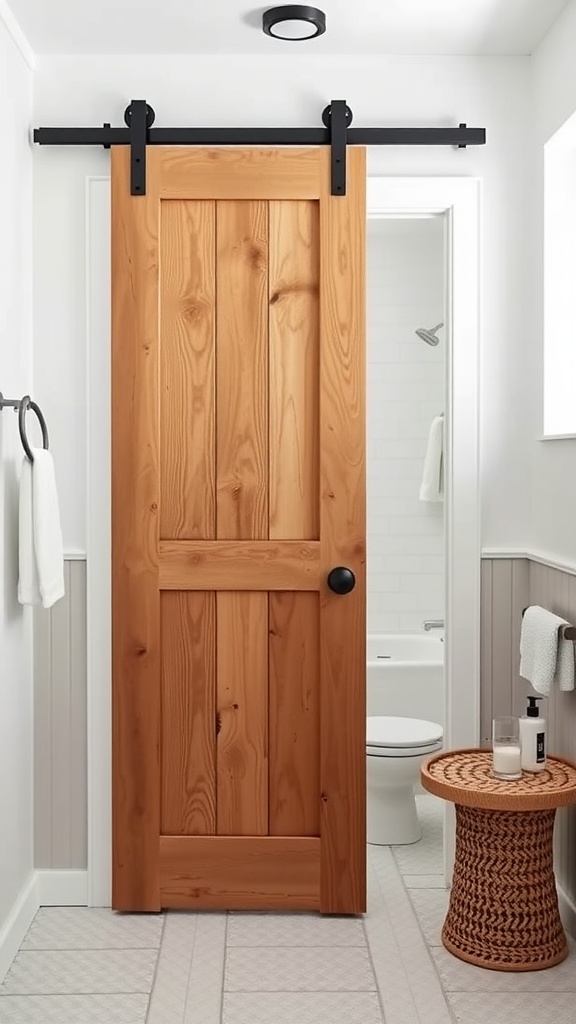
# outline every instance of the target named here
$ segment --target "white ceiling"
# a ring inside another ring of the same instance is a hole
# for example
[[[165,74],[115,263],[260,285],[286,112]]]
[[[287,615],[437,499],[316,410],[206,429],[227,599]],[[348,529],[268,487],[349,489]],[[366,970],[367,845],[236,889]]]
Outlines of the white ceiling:
[[[47,0],[10,0],[10,6],[37,53],[146,53],[298,54],[447,55],[530,54],[570,0],[312,0],[327,13],[327,34],[316,40],[286,42],[265,37],[260,29],[263,6],[250,7],[245,0]]]

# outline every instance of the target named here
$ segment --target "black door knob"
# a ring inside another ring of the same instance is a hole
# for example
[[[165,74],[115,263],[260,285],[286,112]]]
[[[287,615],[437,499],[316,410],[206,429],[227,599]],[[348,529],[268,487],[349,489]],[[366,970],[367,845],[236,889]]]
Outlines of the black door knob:
[[[354,589],[356,581],[355,576],[352,570],[343,566],[339,566],[332,569],[328,575],[327,582],[330,589],[335,593],[341,595],[347,594]]]

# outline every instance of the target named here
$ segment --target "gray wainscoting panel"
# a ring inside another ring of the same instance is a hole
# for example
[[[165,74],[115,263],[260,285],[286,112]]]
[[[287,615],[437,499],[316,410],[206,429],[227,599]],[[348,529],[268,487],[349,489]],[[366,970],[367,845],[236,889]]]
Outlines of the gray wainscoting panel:
[[[526,559],[484,559],[482,563],[481,628],[481,741],[483,746],[491,745],[491,717],[508,714],[521,715],[525,712],[526,694],[533,691],[529,684],[519,676],[519,645],[522,609],[529,604],[540,604],[576,625],[576,576]],[[547,721],[549,752],[576,761],[576,692],[562,693],[556,690],[543,703],[543,714]],[[567,895],[576,903],[576,807],[558,810],[555,834],[555,857],[557,878]]]
[[[567,619],[570,623],[576,623],[576,576],[533,562],[530,566],[530,603],[540,605]],[[560,692],[556,689],[549,699],[542,702],[543,714],[547,721],[549,752],[576,761],[576,692]],[[556,871],[559,882],[572,901],[576,903],[576,807],[571,807],[558,810],[555,834],[555,855]]]
[[[484,559],[482,563],[481,582],[481,707],[480,711],[481,731],[481,746],[491,746],[491,718],[503,715],[521,713],[520,697],[525,693],[525,683],[521,681],[519,674],[519,646],[522,609],[530,603],[529,592],[530,565],[527,559]]]
[[[35,759],[35,867],[49,869],[85,869],[87,854],[87,809],[86,642],[86,563],[82,560],[66,560],[65,565],[66,596],[50,610],[36,609],[34,617]]]

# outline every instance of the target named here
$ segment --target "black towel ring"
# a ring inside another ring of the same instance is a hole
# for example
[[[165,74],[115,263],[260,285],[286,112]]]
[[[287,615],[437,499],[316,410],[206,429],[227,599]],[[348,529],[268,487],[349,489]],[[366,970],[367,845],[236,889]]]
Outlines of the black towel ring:
[[[43,449],[49,450],[49,440],[47,426],[42,413],[38,405],[27,395],[21,399],[18,410],[19,430],[22,445],[25,453],[30,462],[34,462],[34,457],[27,438],[25,420],[26,414],[29,409],[35,413],[40,425],[42,435]]]

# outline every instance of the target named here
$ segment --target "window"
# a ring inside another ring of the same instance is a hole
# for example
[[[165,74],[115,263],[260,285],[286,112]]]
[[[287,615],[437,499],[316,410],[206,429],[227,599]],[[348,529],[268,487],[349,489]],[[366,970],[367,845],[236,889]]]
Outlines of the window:
[[[543,433],[545,437],[576,436],[576,114],[569,118],[544,147],[544,374]]]

